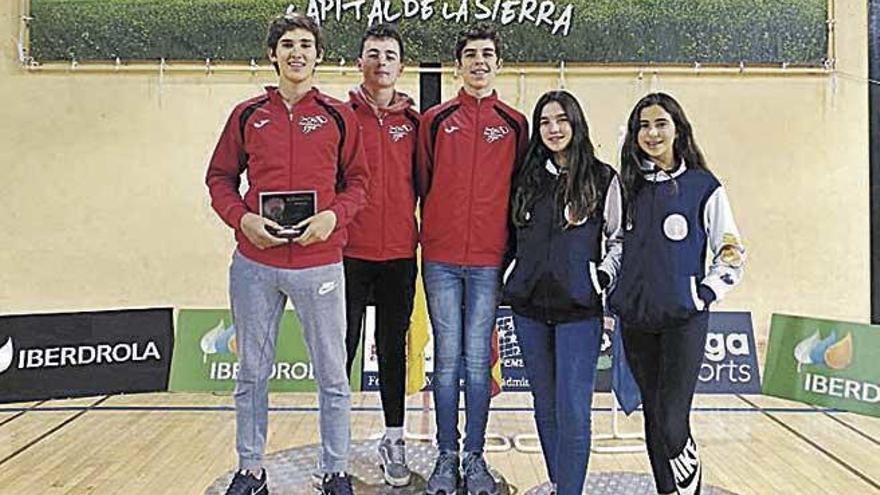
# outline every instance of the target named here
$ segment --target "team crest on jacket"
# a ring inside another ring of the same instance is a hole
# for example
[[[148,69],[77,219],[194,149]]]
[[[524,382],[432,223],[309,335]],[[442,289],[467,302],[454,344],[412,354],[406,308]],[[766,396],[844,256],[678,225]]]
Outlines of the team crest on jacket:
[[[407,123],[402,125],[390,126],[389,129],[389,133],[393,142],[397,142],[404,138],[408,134],[413,131],[413,127]]]
[[[682,215],[674,212],[666,217],[663,223],[663,230],[667,238],[673,241],[680,241],[686,238],[688,234],[688,226],[686,218]]]
[[[303,116],[300,118],[298,123],[301,128],[303,134],[308,134],[318,129],[323,126],[327,122],[327,118],[322,115],[316,115],[312,116]]]
[[[501,139],[511,131],[507,126],[502,125],[498,126],[486,126],[484,129],[483,135],[487,143],[492,143]]]

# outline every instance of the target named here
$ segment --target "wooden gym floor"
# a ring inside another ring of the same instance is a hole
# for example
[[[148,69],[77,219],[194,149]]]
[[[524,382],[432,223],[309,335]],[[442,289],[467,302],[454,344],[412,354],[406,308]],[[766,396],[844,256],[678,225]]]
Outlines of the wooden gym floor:
[[[79,494],[200,494],[217,478],[234,468],[234,420],[231,395],[165,393],[155,394],[99,397],[0,405],[0,493]],[[706,482],[740,494],[880,494],[880,418],[817,409],[806,405],[762,396],[697,396],[691,422],[704,461]],[[267,453],[316,442],[316,396],[308,393],[272,394]],[[534,433],[528,393],[504,393],[493,400],[488,431],[510,435]],[[546,480],[541,454],[510,451],[488,453],[488,460],[521,492]],[[367,439],[382,429],[377,393],[353,394],[353,439]],[[591,454],[590,472],[627,471],[650,472],[645,453],[631,454]],[[410,397],[407,421],[410,432],[428,431],[433,423],[432,413],[422,413],[422,395]],[[610,394],[597,394],[594,401],[593,435],[610,431]],[[642,430],[640,412],[621,422],[621,430],[628,433]]]

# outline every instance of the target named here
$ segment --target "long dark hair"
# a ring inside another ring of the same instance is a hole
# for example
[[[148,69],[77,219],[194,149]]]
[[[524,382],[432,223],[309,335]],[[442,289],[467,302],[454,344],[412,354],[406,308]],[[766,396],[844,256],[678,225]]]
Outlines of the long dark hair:
[[[630,218],[632,213],[629,208],[632,204],[632,200],[644,183],[644,179],[640,166],[641,161],[649,158],[640,148],[638,142],[641,113],[644,109],[656,105],[660,106],[671,116],[676,130],[676,134],[673,147],[673,160],[676,165],[683,160],[688,168],[709,171],[704,157],[694,138],[692,127],[681,105],[671,96],[665,93],[658,92],[649,94],[639,100],[633,109],[628,119],[626,136],[621,151],[621,173],[623,185],[624,198],[628,206],[627,211]]]
[[[594,147],[589,136],[589,127],[581,107],[576,98],[566,91],[556,90],[542,94],[535,106],[532,118],[532,133],[526,155],[514,178],[511,208],[512,221],[516,227],[524,227],[528,222],[527,215],[539,198],[551,191],[557,191],[557,205],[559,209],[559,218],[565,218],[564,212],[567,204],[573,221],[590,217],[598,210],[600,201],[599,182],[601,171],[594,153]],[[545,163],[553,154],[546,146],[541,138],[540,125],[541,114],[545,106],[552,102],[556,102],[563,108],[572,130],[572,138],[564,152],[566,159],[565,173],[559,188],[555,188],[551,179],[545,169]]]

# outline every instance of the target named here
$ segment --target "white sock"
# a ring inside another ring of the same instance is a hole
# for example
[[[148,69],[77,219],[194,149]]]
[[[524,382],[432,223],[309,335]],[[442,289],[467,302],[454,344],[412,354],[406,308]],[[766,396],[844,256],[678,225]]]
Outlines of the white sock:
[[[384,436],[388,439],[393,442],[403,439],[404,435],[404,427],[386,427]]]

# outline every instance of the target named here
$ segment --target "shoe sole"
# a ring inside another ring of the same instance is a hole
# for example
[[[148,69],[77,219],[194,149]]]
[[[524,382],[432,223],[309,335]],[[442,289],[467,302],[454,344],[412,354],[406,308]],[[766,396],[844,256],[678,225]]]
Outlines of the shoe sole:
[[[397,488],[404,487],[410,484],[411,480],[411,472],[404,478],[395,478],[389,475],[389,473],[385,470],[384,459],[380,451],[377,455],[379,461],[378,465],[383,474],[383,478],[386,484],[392,487]]]
[[[385,480],[385,484],[393,488],[402,488],[409,485],[412,480],[412,475],[408,476],[405,478],[394,478],[388,475],[388,473],[382,468],[382,476]]]
[[[388,473],[384,468],[384,465],[380,462],[378,467],[382,470],[385,483],[392,487],[397,488],[408,486],[411,482],[411,474],[404,478],[397,478],[391,477]]]
[[[482,491],[476,492],[472,492],[469,490],[465,489],[465,493],[468,495],[499,495],[500,493],[500,489],[499,491],[496,486],[496,490],[493,492]]]
[[[454,489],[448,491],[444,489],[438,489],[433,492],[425,491],[425,495],[457,495],[460,491],[462,487],[459,481]]]
[[[500,490],[498,486],[497,479],[496,484],[495,490],[491,492],[483,490],[484,491],[471,492],[465,482],[464,491],[466,495],[500,495]]]
[[[429,492],[425,491],[426,495],[455,495],[458,493],[458,489],[456,489],[450,492],[446,492],[448,491],[441,489],[434,492]]]

